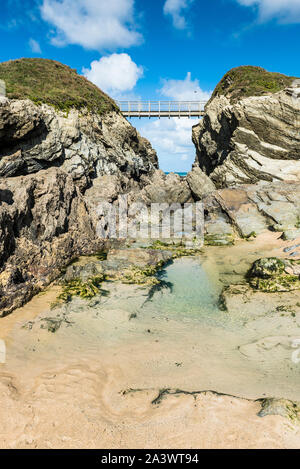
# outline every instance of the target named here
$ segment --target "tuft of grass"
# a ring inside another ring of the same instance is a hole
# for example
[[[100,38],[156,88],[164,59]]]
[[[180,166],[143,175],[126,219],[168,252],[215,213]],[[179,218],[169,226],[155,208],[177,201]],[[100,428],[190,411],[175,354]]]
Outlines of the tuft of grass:
[[[59,62],[47,59],[35,58],[24,58],[0,63],[0,79],[4,81],[6,85],[6,94],[9,99],[29,99],[35,103],[40,104],[44,103],[52,106],[61,111],[68,113],[70,109],[74,108],[79,110],[85,108],[92,112],[95,112],[101,115],[111,111],[118,111],[118,107],[112,99],[84,77],[78,74],[76,70],[69,67]]]
[[[292,85],[292,84],[296,77],[290,77],[279,73],[269,72],[260,67],[252,66],[242,66],[229,70],[216,87],[211,98],[211,100],[217,96],[223,95],[228,97],[231,103],[234,103],[243,98],[253,96],[259,96],[276,93]]]

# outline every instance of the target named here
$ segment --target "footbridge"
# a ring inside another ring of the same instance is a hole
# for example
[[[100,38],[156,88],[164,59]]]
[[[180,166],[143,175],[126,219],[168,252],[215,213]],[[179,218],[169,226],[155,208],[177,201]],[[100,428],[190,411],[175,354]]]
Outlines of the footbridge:
[[[179,117],[177,118],[186,117],[190,118],[195,117],[201,118],[204,114],[204,109],[207,102],[205,101],[117,101],[117,104],[125,117],[135,117],[140,118],[145,117],[149,118],[153,117],[158,118],[166,117],[170,119],[172,117]]]

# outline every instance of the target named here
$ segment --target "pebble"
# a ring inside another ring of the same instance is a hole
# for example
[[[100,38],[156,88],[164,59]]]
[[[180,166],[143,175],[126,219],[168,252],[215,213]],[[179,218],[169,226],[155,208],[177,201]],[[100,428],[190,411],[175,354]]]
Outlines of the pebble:
[[[300,244],[299,244],[297,245],[296,245],[284,248],[284,250],[283,250],[285,253],[290,252],[294,250],[299,247],[300,247]]]

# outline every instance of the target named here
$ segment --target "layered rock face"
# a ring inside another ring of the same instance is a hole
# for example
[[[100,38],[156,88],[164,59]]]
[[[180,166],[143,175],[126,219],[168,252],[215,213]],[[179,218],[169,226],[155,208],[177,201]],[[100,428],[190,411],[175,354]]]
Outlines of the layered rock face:
[[[93,225],[85,202],[78,188],[68,174],[58,168],[53,167],[35,174],[4,179],[0,178],[0,224],[1,228],[0,249],[1,263],[0,286],[0,315],[7,314],[27,300],[58,275],[61,269],[75,256],[100,248],[101,244],[97,242]]]
[[[262,183],[254,185],[243,185],[233,188],[226,188],[215,191],[203,198],[203,202],[205,211],[205,226],[206,240],[207,244],[222,245],[231,243],[235,236],[247,239],[254,237],[268,230],[275,232],[282,233],[282,237],[286,240],[293,240],[299,238],[300,234],[300,184],[291,182],[284,183],[276,181],[272,183]]]
[[[248,75],[253,73],[257,82],[257,91],[252,83],[241,87],[240,96],[237,91],[239,83],[234,83],[238,73],[246,72],[242,68],[227,75],[219,85],[206,109],[206,113],[202,121],[193,128],[193,141],[196,147],[197,154],[194,167],[199,167],[208,175],[218,188],[234,186],[240,184],[252,184],[261,181],[300,181],[300,82],[291,78],[269,73],[255,67],[246,67]],[[265,78],[265,91],[261,92],[261,74]],[[267,91],[272,85],[276,91],[279,87],[285,87],[281,90],[271,93]],[[247,96],[247,86],[249,86],[249,94],[255,95]]]
[[[83,192],[90,185],[93,179],[107,174],[125,176],[138,182],[142,174],[149,174],[158,166],[156,154],[147,140],[140,137],[136,130],[124,119],[120,113],[112,112],[101,116],[96,113],[91,113],[84,109],[79,111],[72,109],[67,113],[59,112],[45,104],[38,106],[28,100],[12,100],[1,98],[0,106],[0,177],[10,177],[31,174],[50,167],[55,166],[70,174],[74,180],[78,182]]]
[[[1,228],[0,247],[0,315],[7,314],[20,305],[56,277],[65,265],[78,255],[91,253],[102,247],[104,241],[97,237],[96,230],[97,217],[94,210],[101,198],[113,201],[122,192],[140,191],[158,166],[156,154],[149,142],[141,137],[119,112],[111,111],[102,115],[84,108],[80,110],[70,109],[67,113],[58,111],[46,104],[36,105],[30,100],[12,100],[1,97],[0,106],[0,224]]]

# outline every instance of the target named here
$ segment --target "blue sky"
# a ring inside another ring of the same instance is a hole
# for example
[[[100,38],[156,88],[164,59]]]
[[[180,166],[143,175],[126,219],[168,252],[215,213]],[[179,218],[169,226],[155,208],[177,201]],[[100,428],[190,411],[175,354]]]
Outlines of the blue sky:
[[[43,57],[58,60],[78,70],[116,99],[196,99],[207,99],[211,91],[229,68],[241,65],[259,65],[271,71],[276,71],[300,77],[299,45],[300,33],[300,0],[94,0],[2,0],[0,29],[1,41],[1,61],[23,57]],[[194,156],[194,148],[191,142],[191,126],[197,123],[196,119],[180,119],[142,120],[133,119],[132,123],[149,139],[158,152],[161,169],[181,171],[190,169]]]

